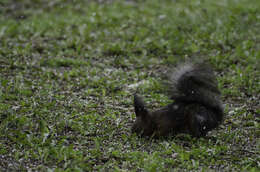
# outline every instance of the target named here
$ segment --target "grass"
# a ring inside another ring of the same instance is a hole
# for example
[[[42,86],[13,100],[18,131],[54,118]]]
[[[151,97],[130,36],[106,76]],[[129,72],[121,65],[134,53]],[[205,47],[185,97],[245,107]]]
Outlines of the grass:
[[[1,0],[0,5],[0,166],[2,170],[15,171],[27,171],[31,170],[42,171],[142,171],[260,171],[259,148],[259,124],[260,74],[259,70],[260,48],[260,2],[256,0],[223,0],[215,1],[187,0],[113,1],[98,1],[26,0],[17,1]],[[216,71],[225,107],[225,120],[219,128],[213,131],[205,138],[194,139],[188,135],[179,135],[158,140],[139,138],[129,131],[135,117],[133,110],[133,95],[136,90],[143,95],[151,108],[156,108],[166,105],[169,101],[161,84],[162,76],[175,65],[184,60],[201,60],[210,62]]]

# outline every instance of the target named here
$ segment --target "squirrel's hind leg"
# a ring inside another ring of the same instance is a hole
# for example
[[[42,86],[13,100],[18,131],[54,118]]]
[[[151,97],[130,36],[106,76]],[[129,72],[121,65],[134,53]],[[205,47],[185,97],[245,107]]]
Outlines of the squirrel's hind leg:
[[[205,137],[208,132],[209,131],[217,127],[217,121],[215,118],[215,113],[212,111],[204,107],[200,107],[198,112],[193,113],[192,117],[190,117],[189,122],[189,129],[191,134],[196,137]]]

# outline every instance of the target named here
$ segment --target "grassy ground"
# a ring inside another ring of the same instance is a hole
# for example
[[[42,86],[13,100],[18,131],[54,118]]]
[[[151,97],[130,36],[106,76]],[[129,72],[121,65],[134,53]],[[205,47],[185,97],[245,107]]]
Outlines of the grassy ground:
[[[0,0],[0,169],[10,171],[21,170],[90,171],[95,170],[128,171],[168,171],[169,169],[179,171],[209,171],[256,171],[260,170],[259,145],[260,132],[259,127],[260,72],[259,68],[260,54],[260,0],[221,0],[217,1],[187,0],[111,1],[113,0],[94,1],[32,0]],[[217,74],[225,107],[226,118],[219,129],[213,131],[205,138],[196,139],[184,134],[157,140],[140,138],[130,133],[131,125],[135,117],[132,104],[133,93],[137,90],[143,95],[151,108],[158,108],[169,102],[160,81],[164,79],[163,75],[179,62],[190,59],[207,61],[212,64]]]

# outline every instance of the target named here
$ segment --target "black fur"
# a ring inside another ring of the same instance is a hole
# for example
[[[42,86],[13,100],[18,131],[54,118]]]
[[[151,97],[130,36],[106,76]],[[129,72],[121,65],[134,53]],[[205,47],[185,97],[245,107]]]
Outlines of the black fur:
[[[169,83],[169,87],[171,90],[171,97],[174,101],[174,103],[155,111],[148,111],[141,97],[137,95],[134,96],[134,104],[136,116],[136,120],[132,128],[132,131],[142,136],[164,136],[169,134],[182,132],[190,134],[197,137],[205,136],[207,132],[217,127],[223,119],[223,108],[220,99],[220,92],[217,85],[217,81],[212,70],[208,66],[200,64],[185,64],[176,68],[171,77]]]

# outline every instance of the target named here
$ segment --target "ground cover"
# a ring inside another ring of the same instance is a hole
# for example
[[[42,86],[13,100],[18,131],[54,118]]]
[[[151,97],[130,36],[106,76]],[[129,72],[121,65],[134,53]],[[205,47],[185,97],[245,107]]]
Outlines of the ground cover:
[[[260,75],[259,71],[260,47],[260,0],[221,0],[217,1],[187,0],[111,1],[100,1],[26,0],[1,0],[0,6],[0,169],[11,171],[19,170],[92,171],[129,171],[167,171],[171,170],[182,171],[209,171],[259,171],[259,123]],[[130,132],[131,125],[135,117],[133,109],[133,95],[136,90],[143,95],[150,108],[157,108],[169,103],[163,84],[166,74],[178,63],[187,60],[204,60],[211,64],[216,72],[225,106],[225,119],[219,128],[209,133],[206,138],[193,138],[188,135],[180,135],[156,140],[140,138]]]

